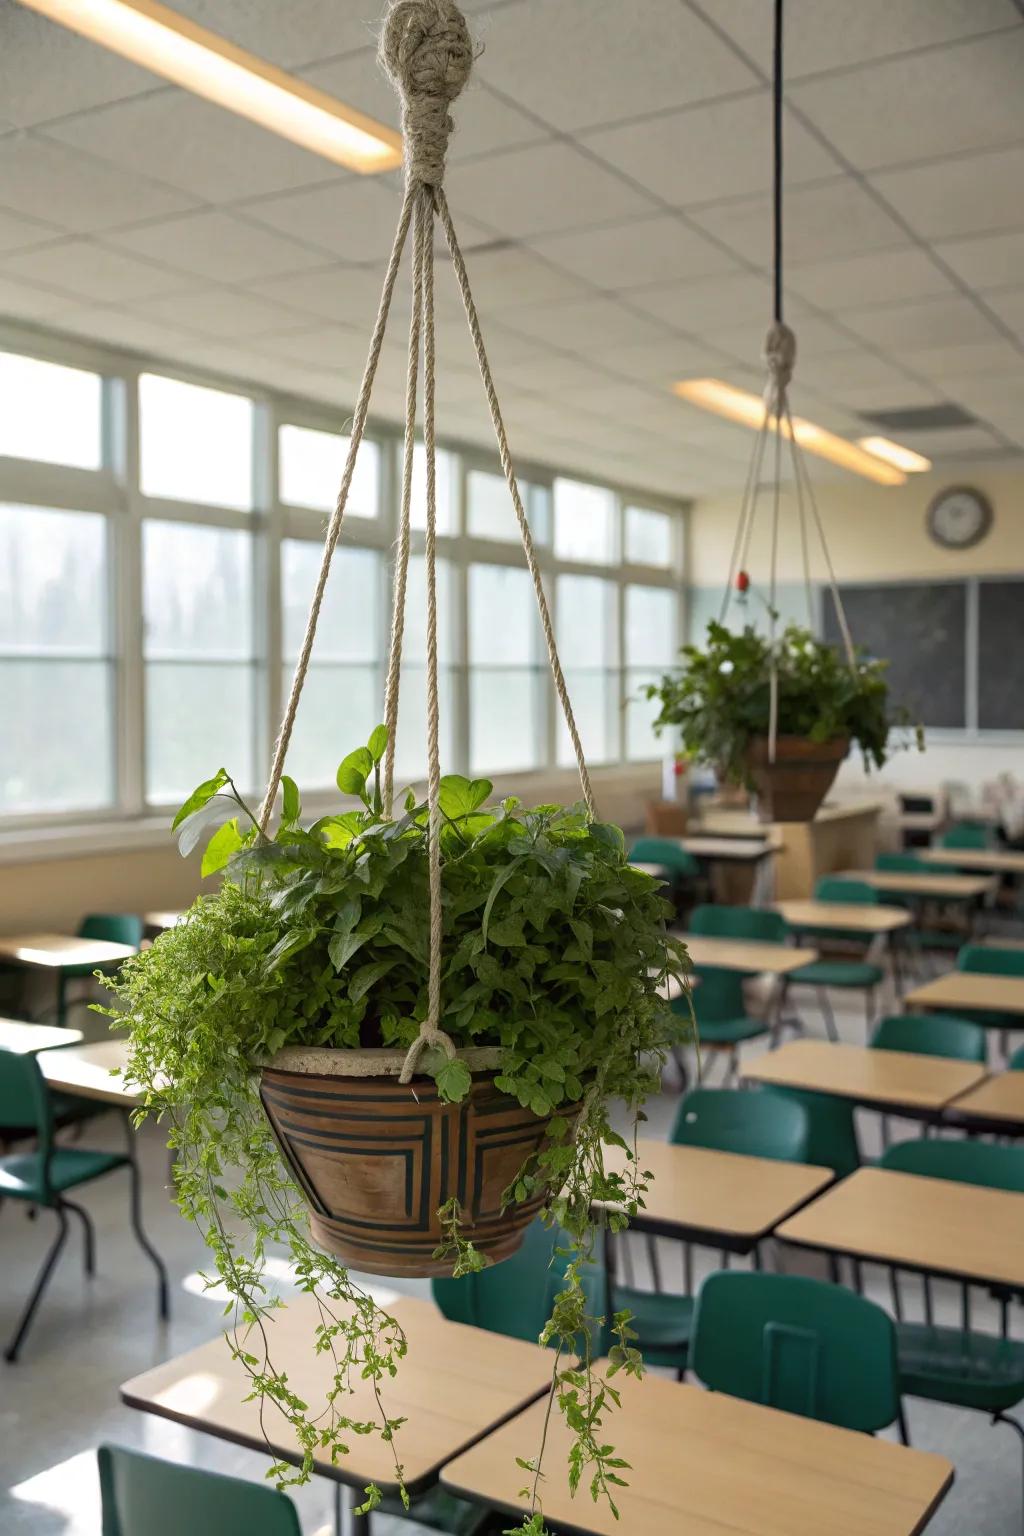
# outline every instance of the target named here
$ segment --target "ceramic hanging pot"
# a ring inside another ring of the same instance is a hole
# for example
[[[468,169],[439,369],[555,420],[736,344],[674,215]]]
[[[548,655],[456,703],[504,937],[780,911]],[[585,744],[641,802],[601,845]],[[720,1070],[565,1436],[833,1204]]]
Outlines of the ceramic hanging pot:
[[[758,817],[763,822],[806,822],[813,819],[835,779],[840,765],[847,755],[850,743],[847,736],[819,743],[797,736],[781,735],[777,737],[774,763],[770,759],[769,738],[755,737],[748,749],[748,767],[757,795]]]

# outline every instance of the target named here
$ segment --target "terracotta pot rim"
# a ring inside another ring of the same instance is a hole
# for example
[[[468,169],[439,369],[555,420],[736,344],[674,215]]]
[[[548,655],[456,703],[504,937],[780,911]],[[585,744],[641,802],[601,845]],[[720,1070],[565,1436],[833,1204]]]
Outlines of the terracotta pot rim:
[[[263,1063],[263,1068],[299,1076],[319,1076],[349,1078],[399,1078],[408,1052],[400,1048],[341,1048],[306,1046],[287,1046]],[[474,1075],[494,1074],[501,1068],[502,1047],[470,1047],[458,1049],[456,1055]],[[417,1072],[416,1078],[428,1076]]]

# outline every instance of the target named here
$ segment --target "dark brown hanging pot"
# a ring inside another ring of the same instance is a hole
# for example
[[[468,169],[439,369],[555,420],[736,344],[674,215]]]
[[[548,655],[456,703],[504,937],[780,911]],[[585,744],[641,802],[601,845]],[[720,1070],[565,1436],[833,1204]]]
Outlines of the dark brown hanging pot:
[[[775,742],[775,761],[771,761],[769,737],[754,738],[748,749],[748,765],[757,796],[757,811],[761,822],[806,822],[812,820],[825,798],[849,749],[849,737],[842,737],[819,743],[801,737],[780,735]]]

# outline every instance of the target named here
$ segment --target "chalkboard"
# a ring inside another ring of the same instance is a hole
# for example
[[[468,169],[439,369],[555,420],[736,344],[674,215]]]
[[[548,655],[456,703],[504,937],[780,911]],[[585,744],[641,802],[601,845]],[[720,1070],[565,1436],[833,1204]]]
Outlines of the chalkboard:
[[[926,583],[896,582],[877,586],[843,586],[839,588],[854,642],[870,655],[887,659],[890,697],[894,705],[903,705],[926,727],[964,728],[966,724],[966,589],[964,583]],[[825,638],[840,645],[842,641],[830,592],[824,592]]]
[[[981,730],[1024,730],[1024,581],[983,581],[979,583],[978,725]]]

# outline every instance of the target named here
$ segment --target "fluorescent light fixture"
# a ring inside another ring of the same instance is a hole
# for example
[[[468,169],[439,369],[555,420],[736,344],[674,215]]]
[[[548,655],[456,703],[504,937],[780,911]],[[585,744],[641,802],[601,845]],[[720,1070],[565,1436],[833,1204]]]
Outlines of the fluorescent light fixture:
[[[867,436],[857,440],[859,446],[867,452],[907,473],[919,473],[932,469],[932,461],[925,457],[892,441],[879,436]]]
[[[154,0],[19,0],[23,5],[190,91],[340,165],[364,174],[388,170],[402,164],[401,135],[242,49]]]
[[[899,469],[878,459],[858,445],[829,432],[802,418],[793,417],[793,436],[800,447],[839,466],[884,485],[902,485],[906,475]],[[673,385],[674,394],[689,402],[753,429],[760,429],[764,418],[764,397],[734,387],[716,379],[705,378],[679,381]],[[790,434],[788,421],[781,424],[782,435],[789,439]]]

